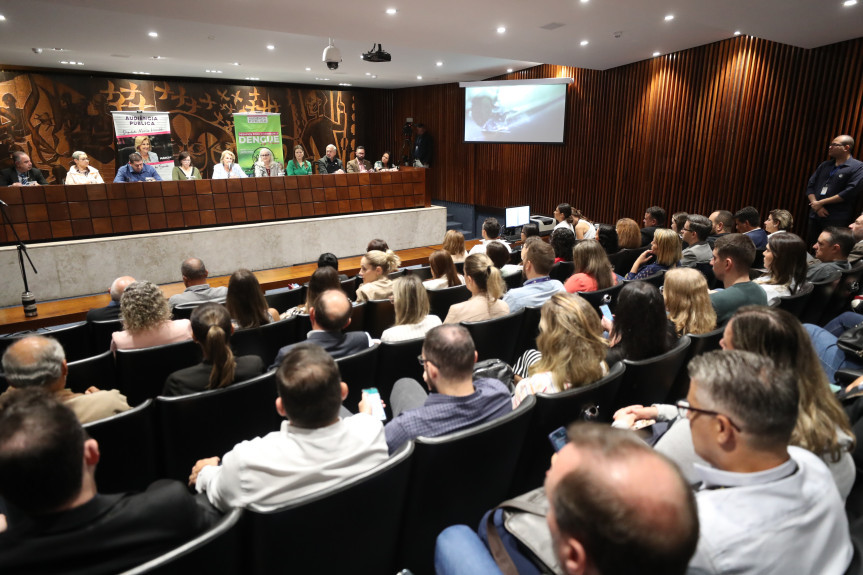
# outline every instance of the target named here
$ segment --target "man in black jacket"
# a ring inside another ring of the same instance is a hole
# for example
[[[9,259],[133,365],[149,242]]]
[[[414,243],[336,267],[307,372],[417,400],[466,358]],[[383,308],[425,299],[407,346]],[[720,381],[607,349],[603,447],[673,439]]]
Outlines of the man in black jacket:
[[[30,157],[24,152],[17,151],[12,154],[14,164],[14,168],[9,168],[0,172],[0,185],[7,186],[40,185],[45,185],[46,181],[40,169],[33,167]]]

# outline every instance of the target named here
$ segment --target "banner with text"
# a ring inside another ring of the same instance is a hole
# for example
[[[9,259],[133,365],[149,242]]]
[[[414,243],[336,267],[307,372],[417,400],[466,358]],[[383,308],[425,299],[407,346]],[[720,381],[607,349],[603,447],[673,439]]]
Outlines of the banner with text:
[[[163,180],[171,180],[174,165],[169,116],[169,112],[112,111],[114,125],[117,138],[117,165],[118,169],[129,161],[129,155],[134,152],[140,153],[145,163],[150,164],[159,174]]]
[[[284,166],[280,117],[280,113],[234,113],[233,117],[237,147],[237,161],[243,171],[249,176],[254,176],[254,165],[257,161],[261,150],[268,148],[272,154],[274,161]]]

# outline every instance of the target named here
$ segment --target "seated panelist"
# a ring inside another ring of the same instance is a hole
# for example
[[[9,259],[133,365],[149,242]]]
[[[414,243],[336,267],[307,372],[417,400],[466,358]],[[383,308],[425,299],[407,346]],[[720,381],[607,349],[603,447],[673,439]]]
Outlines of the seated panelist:
[[[362,146],[358,146],[355,153],[355,159],[348,162],[347,167],[347,172],[352,173],[367,172],[372,171],[372,163],[365,159],[365,148]]]
[[[89,160],[87,154],[82,151],[76,151],[72,153],[73,164],[68,173],[65,181],[66,185],[85,184],[100,184],[104,183],[102,178],[97,169],[89,166]]]
[[[390,153],[387,151],[385,151],[382,156],[381,160],[377,161],[374,165],[374,170],[379,172],[382,171],[398,171],[398,166],[393,165],[390,161]]]
[[[317,160],[317,164],[318,174],[324,175],[329,174],[341,174],[345,173],[343,167],[342,161],[337,157],[338,151],[335,145],[330,144],[326,148],[326,152],[325,156]]]
[[[271,150],[265,147],[266,148],[261,149],[258,156],[258,160],[254,165],[254,177],[270,177],[285,176],[285,169],[279,162],[275,161]]]
[[[311,162],[305,159],[305,153],[302,145],[296,145],[294,148],[294,158],[286,163],[287,175],[291,176],[298,175],[310,175],[312,172],[312,167]]]
[[[129,156],[129,163],[118,169],[113,183],[132,182],[157,181],[161,181],[161,177],[153,167],[144,163],[141,154],[134,152]]]
[[[174,167],[172,175],[172,180],[187,180],[202,179],[199,169],[192,165],[191,153],[184,151],[179,154],[178,159],[179,165]]]
[[[215,165],[213,172],[212,179],[223,179],[244,178],[248,177],[245,173],[235,161],[235,155],[229,150],[224,150],[221,155],[220,164]]]

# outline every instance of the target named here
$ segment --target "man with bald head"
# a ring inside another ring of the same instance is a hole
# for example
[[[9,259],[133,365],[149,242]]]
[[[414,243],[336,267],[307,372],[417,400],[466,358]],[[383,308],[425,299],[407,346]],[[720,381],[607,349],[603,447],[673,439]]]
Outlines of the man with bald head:
[[[855,142],[850,135],[840,135],[833,139],[828,148],[828,154],[831,159],[820,164],[807,183],[806,195],[810,208],[809,213],[807,239],[809,245],[814,244],[821,232],[831,226],[846,227],[854,218],[854,209],[858,192],[863,180],[863,162],[851,157]]]
[[[548,504],[546,520],[553,551],[561,571],[568,575],[620,575],[638,573],[684,574],[697,545],[699,534],[697,513],[693,494],[677,467],[662,455],[650,448],[632,433],[595,424],[574,424],[568,428],[568,443],[554,456],[545,481],[545,492]],[[443,575],[475,573],[491,574],[500,572],[480,540],[467,526],[454,526],[439,535],[436,552],[436,571]],[[522,565],[518,572],[529,571]]]
[[[326,147],[325,156],[318,159],[316,163],[317,164],[318,174],[324,175],[331,174],[344,174],[344,171],[342,161],[337,157],[338,151],[335,145],[331,144]]]
[[[204,263],[201,259],[193,257],[185,260],[181,266],[181,271],[183,282],[186,287],[185,291],[170,297],[169,302],[172,307],[185,304],[199,304],[209,302],[224,303],[227,296],[227,287],[211,287],[207,282],[209,273]]]
[[[309,311],[310,319],[313,329],[307,335],[307,342],[314,343],[320,346],[335,359],[345,357],[371,347],[374,343],[369,333],[356,331],[344,332],[350,323],[352,312],[352,305],[342,290],[333,289],[325,291],[315,299]],[[285,356],[296,344],[291,344],[280,349],[274,362],[270,369],[278,368]]]
[[[62,347],[55,339],[39,336],[32,336],[21,339],[8,348],[1,359],[4,374],[11,390],[42,387],[72,410],[82,424],[105,418],[130,409],[125,397],[116,390],[101,390],[92,386],[84,393],[75,393],[66,387],[68,368]]]
[[[112,301],[105,307],[92,309],[87,312],[86,321],[90,322],[115,320],[119,319],[120,309],[120,300],[127,286],[136,281],[132,276],[123,276],[115,279],[108,290]]]

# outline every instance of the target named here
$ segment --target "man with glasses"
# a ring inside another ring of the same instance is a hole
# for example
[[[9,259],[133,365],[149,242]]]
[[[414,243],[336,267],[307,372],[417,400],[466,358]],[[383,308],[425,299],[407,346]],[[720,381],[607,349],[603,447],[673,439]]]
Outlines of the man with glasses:
[[[391,454],[403,443],[420,436],[433,437],[454,432],[495,419],[512,411],[511,393],[503,383],[495,379],[487,378],[473,379],[473,369],[477,356],[474,343],[467,329],[457,324],[448,324],[433,328],[426,335],[419,361],[424,368],[423,379],[432,393],[428,395],[419,383],[409,378],[400,379],[394,385],[389,401],[395,417],[385,427],[386,440]],[[359,406],[360,412],[371,414],[372,410],[363,399]]]
[[[708,264],[712,257],[712,250],[707,240],[712,230],[712,223],[707,217],[695,214],[690,214],[682,230],[682,240],[690,245],[682,252],[682,257],[678,265],[685,267],[693,267],[701,263]]]
[[[799,395],[795,375],[785,368],[776,365],[768,358],[744,351],[716,351],[694,358],[689,366],[690,385],[686,400],[678,402],[679,414],[688,418],[695,452],[710,465],[694,464],[702,481],[696,495],[701,535],[696,553],[689,565],[689,574],[716,573],[760,574],[767,573],[816,573],[827,575],[845,573],[853,554],[843,503],[828,468],[816,454],[788,444],[797,419]]]
[[[845,226],[853,219],[853,212],[860,186],[863,181],[863,163],[851,156],[855,142],[850,135],[840,135],[833,139],[828,148],[828,154],[831,159],[820,164],[808,182],[806,194],[810,208],[807,242],[811,245],[827,226]]]

